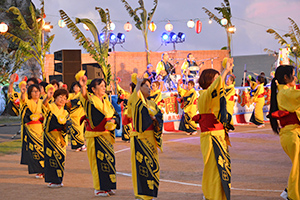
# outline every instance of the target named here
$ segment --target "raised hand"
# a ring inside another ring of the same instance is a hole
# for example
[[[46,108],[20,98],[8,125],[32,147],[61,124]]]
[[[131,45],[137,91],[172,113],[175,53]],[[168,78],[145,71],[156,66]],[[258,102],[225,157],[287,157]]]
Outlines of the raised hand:
[[[86,76],[82,76],[81,78],[80,76],[79,83],[82,87],[87,85],[87,77]]]
[[[50,89],[49,87],[47,94],[47,98],[51,99],[49,98],[53,97],[54,93],[54,89],[52,86]]]
[[[10,83],[14,83],[16,79],[17,76],[19,76],[15,73],[11,75],[10,78]]]

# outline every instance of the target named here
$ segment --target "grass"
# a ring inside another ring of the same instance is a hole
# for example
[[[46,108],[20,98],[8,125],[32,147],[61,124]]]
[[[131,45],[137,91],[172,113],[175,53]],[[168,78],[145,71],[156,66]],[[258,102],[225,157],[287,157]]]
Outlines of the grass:
[[[13,124],[11,123],[16,124],[20,124],[20,119],[17,115],[16,117],[10,116],[0,116],[0,125],[5,124]]]
[[[15,140],[13,141],[0,143],[0,156],[6,155],[9,154],[15,154],[20,152],[21,148],[21,139],[17,140]]]

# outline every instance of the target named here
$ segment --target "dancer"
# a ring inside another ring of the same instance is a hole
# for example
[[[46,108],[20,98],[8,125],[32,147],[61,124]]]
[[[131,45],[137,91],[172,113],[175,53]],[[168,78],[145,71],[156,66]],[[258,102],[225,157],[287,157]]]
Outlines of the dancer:
[[[235,77],[232,75],[227,75],[226,82],[225,93],[227,105],[227,111],[231,116],[233,116],[234,110],[235,100],[234,102],[235,92]],[[232,117],[230,122],[231,125],[233,125],[233,117]]]
[[[146,99],[150,94],[150,79],[137,79],[137,84],[135,90],[130,97],[128,103],[128,121],[132,120],[133,129],[130,134],[131,152],[132,176],[135,198],[147,200],[157,196],[159,184],[159,175],[160,169],[159,164],[157,147],[162,149],[162,138],[161,138],[163,123],[162,113],[155,103],[155,102]]]
[[[197,127],[196,123],[191,119],[196,115],[197,109],[197,105],[196,103],[197,99],[197,95],[195,90],[194,87],[195,84],[193,80],[189,80],[191,81],[188,81],[188,85],[187,90],[184,89],[180,87],[180,83],[178,83],[178,85],[177,89],[180,96],[181,104],[182,102],[184,112],[183,112],[180,123],[179,127],[179,131],[180,130],[187,132],[187,135],[195,135],[196,133]]]
[[[201,150],[203,157],[204,167],[202,181],[202,188],[204,196],[204,199],[219,199],[217,200],[225,199],[230,200],[230,194],[231,170],[230,158],[228,150],[228,145],[229,141],[225,129],[230,122],[230,118],[227,113],[226,108],[226,100],[224,94],[225,80],[226,74],[232,70],[233,60],[229,58],[226,65],[226,67],[220,76],[218,71],[213,69],[205,69],[200,76],[199,81],[199,85],[203,88],[198,99],[198,108],[199,114],[192,118],[199,123],[201,130],[200,140],[201,144]]]
[[[265,78],[263,76],[259,75],[256,79],[256,82],[251,82],[251,89],[252,89],[250,93],[251,99],[251,101],[255,103],[255,109],[254,109],[250,119],[250,122],[255,123],[253,124],[257,125],[257,128],[261,128],[265,126],[264,124],[263,107],[265,103],[264,92],[264,82]]]
[[[73,149],[77,152],[82,151],[86,151],[87,148],[84,144],[84,123],[80,124],[80,120],[85,114],[84,110],[79,99],[80,95],[81,86],[80,86],[79,82],[73,82],[71,86],[69,96],[69,100],[67,104],[68,112],[69,112],[72,123],[72,127],[70,131],[71,139],[71,149]]]
[[[150,95],[147,99],[151,100],[155,102],[157,104],[162,100],[162,96],[160,88],[160,83],[157,81],[153,81],[151,85],[152,89],[150,93]]]
[[[122,89],[119,85],[120,79],[118,79],[117,82],[118,104],[119,103],[121,104],[121,108],[122,120],[124,116],[127,115],[128,111],[128,100],[130,96],[134,90],[136,86],[136,82],[132,82],[129,84],[130,88],[130,92],[128,92]],[[128,142],[130,141],[130,132],[132,129],[132,124],[130,123],[126,124],[125,126],[123,122],[122,123],[122,140]],[[133,73],[131,77],[132,77],[131,80],[136,80],[137,73]]]
[[[70,119],[68,113],[64,108],[68,98],[68,92],[64,89],[59,89],[54,92],[54,87],[50,87],[47,91],[47,96],[43,102],[43,112],[45,117],[44,126],[44,145],[45,167],[45,182],[48,183],[48,187],[53,188],[63,187],[62,180],[63,182],[65,160],[66,152],[66,148],[68,144],[67,137],[67,131],[70,125]],[[49,104],[49,100],[53,97],[55,102]]]
[[[44,164],[43,141],[42,108],[42,101],[40,98],[40,89],[38,85],[34,84],[28,87],[28,91],[26,88],[26,84],[22,84],[20,89],[21,89],[20,107],[21,113],[21,122],[22,130],[24,141],[23,145],[26,145],[22,149],[22,153],[23,158],[28,166],[28,171],[30,175],[36,173],[36,178],[43,178],[44,174]],[[26,91],[29,93],[27,98]]]
[[[271,116],[270,120],[271,126],[274,132],[280,136],[280,142],[283,149],[292,161],[292,167],[289,176],[288,182],[288,186],[286,190],[282,192],[281,196],[285,199],[294,199],[292,200],[300,199],[300,141],[299,135],[300,135],[299,107],[300,103],[300,91],[295,89],[295,85],[296,80],[294,68],[293,66],[287,65],[285,66],[281,65],[276,69],[275,76],[272,80],[271,87],[271,99],[270,110],[269,112]],[[277,118],[280,122],[281,128],[279,128]]]
[[[109,196],[115,194],[113,190],[116,189],[116,179],[115,158],[113,146],[115,142],[115,135],[114,131],[116,127],[119,128],[120,118],[118,114],[110,102],[105,92],[106,90],[106,83],[104,79],[93,79],[88,88],[88,92],[86,88],[87,80],[86,76],[80,76],[79,81],[81,88],[80,100],[84,108],[87,119],[85,136],[86,138],[88,157],[93,178],[94,192],[95,196]]]

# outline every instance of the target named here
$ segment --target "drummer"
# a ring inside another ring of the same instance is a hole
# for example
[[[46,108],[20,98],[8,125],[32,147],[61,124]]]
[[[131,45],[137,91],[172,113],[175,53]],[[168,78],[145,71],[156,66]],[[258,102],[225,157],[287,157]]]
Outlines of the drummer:
[[[197,72],[199,71],[198,64],[196,63],[195,58],[192,53],[188,53],[187,56],[187,58],[183,63],[181,67],[182,73],[183,75],[184,73],[185,77],[191,78],[195,78],[197,76]],[[198,69],[198,70],[190,70],[190,67],[197,67]]]

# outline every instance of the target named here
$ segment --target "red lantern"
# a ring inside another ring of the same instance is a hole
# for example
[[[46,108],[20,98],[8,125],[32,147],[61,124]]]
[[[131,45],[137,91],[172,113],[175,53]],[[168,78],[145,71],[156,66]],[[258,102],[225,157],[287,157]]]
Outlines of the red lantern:
[[[149,24],[149,27],[148,27],[151,32],[154,32],[156,29],[157,28],[153,21]]]
[[[132,25],[128,22],[124,25],[124,29],[127,33],[128,32],[132,29]]]
[[[195,30],[198,35],[201,31],[202,29],[202,22],[199,20],[198,19],[195,26]]]

